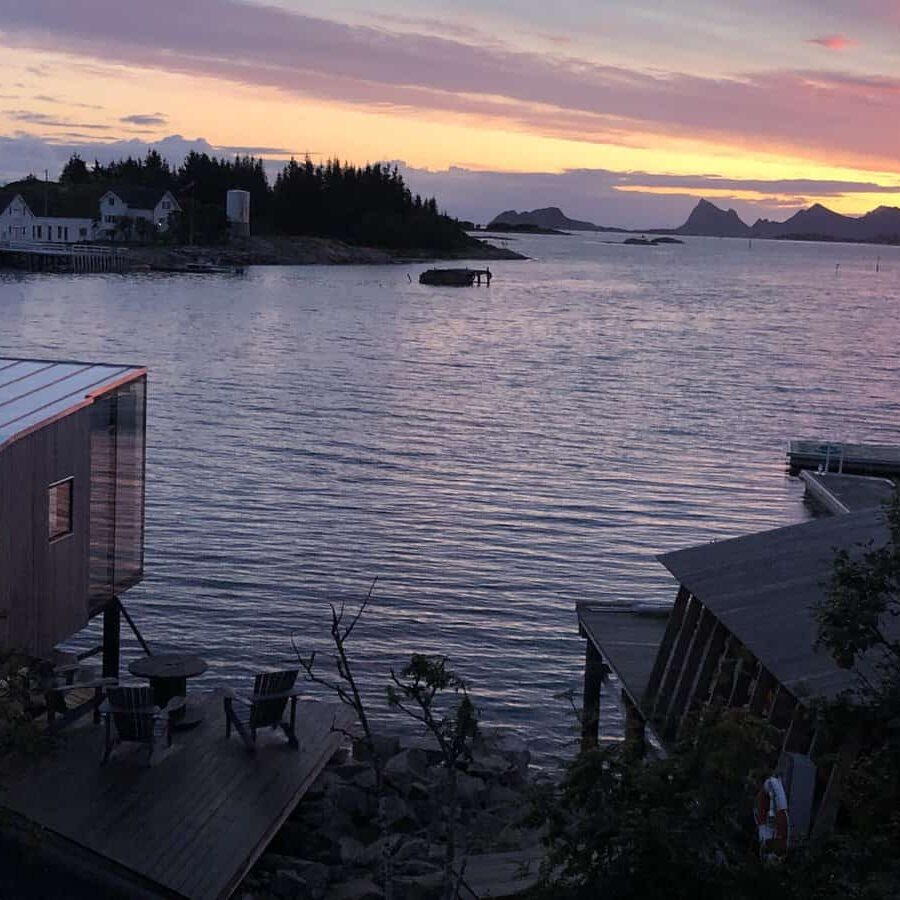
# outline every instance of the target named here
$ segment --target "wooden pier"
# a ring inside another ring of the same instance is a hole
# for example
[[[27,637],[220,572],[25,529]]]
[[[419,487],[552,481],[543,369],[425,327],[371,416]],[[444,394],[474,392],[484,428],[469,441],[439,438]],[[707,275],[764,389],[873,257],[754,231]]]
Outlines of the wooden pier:
[[[0,265],[35,272],[97,273],[104,272],[123,272],[129,268],[128,251],[124,248],[82,243],[67,244],[48,242],[2,242],[0,246]]]
[[[825,472],[821,473],[805,470],[800,473],[800,477],[806,486],[806,493],[831,513],[838,515],[861,510],[879,507],[889,500],[893,494],[894,484],[890,479],[877,477],[831,473]]]
[[[152,766],[147,766],[147,747],[122,747],[104,767],[99,764],[103,745],[102,727],[88,724],[68,732],[51,754],[4,774],[0,805],[1,827],[45,848],[49,858],[72,866],[81,876],[96,881],[100,889],[130,897],[163,897],[184,900],[216,900],[229,897],[340,745],[353,723],[353,713],[341,705],[302,700],[296,712],[300,751],[291,750],[281,733],[260,733],[257,751],[250,755],[236,736],[226,740],[222,696],[215,692],[204,699],[205,720],[193,730],[176,732],[174,749]]]
[[[894,476],[900,476],[900,446],[802,440],[791,440],[788,452],[788,461],[790,469],[795,472],[805,469],[809,469],[851,474]]]

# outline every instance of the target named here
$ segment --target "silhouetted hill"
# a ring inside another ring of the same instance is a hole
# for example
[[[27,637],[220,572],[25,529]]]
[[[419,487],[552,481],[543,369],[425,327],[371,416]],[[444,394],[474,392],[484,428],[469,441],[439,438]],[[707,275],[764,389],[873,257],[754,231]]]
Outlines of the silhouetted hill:
[[[853,217],[839,214],[818,203],[798,212],[783,222],[775,222],[764,219],[758,220],[751,229],[752,236],[771,238],[822,238],[830,240],[900,242],[900,208],[881,206],[860,217]]]
[[[518,226],[534,226],[545,229],[593,231],[624,231],[625,229],[602,227],[590,222],[570,219],[557,207],[550,207],[528,211],[518,212],[514,210],[507,210],[496,216],[486,227],[486,231],[497,225]]]
[[[706,236],[741,237],[749,235],[750,229],[739,217],[733,209],[724,210],[702,198],[692,211],[684,225],[671,232],[675,234]]]

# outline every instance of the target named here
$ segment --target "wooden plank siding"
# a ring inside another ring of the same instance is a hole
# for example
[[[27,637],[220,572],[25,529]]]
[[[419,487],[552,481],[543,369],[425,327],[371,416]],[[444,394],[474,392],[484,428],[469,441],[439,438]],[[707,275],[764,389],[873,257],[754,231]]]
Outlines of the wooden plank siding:
[[[0,806],[100,861],[102,869],[114,869],[122,880],[153,889],[163,896],[208,900],[229,897],[341,743],[355,719],[345,706],[303,700],[298,706],[299,752],[291,749],[281,733],[261,732],[257,751],[250,755],[236,736],[227,741],[221,695],[213,694],[205,699],[206,719],[192,731],[175,733],[175,752],[151,767],[146,765],[146,747],[117,755],[104,766],[99,765],[103,741],[100,727],[86,726],[74,730],[50,758],[42,759],[40,766],[22,768],[5,777]]]
[[[675,736],[684,716],[685,711],[699,673],[701,659],[706,651],[715,623],[715,617],[705,608],[701,607],[698,623],[693,635],[671,705],[666,713],[662,732]]]
[[[652,715],[654,722],[661,724],[665,721],[671,699],[681,674],[688,648],[692,639],[703,606],[691,595],[688,599],[684,616],[674,641],[671,652],[654,706]]]
[[[644,704],[646,708],[650,709],[655,701],[656,695],[667,666],[672,646],[679,631],[682,623],[690,594],[685,588],[680,587],[664,633],[644,694]]]
[[[4,648],[44,652],[82,628],[88,621],[87,588],[88,580],[90,491],[90,429],[89,410],[82,409],[8,444],[0,455],[0,521],[4,526],[0,531],[0,614],[5,613]],[[72,533],[51,542],[49,538],[49,485],[73,477]]]

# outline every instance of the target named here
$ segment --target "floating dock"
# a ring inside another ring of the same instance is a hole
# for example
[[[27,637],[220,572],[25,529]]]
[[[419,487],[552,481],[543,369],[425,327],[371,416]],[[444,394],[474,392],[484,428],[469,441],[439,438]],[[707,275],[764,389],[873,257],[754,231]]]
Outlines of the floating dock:
[[[489,269],[479,269],[458,268],[454,269],[429,269],[420,274],[419,283],[434,286],[463,286],[470,287],[476,284],[481,285],[483,277],[487,286],[491,284],[492,274]]]
[[[900,476],[900,447],[887,445],[860,444],[806,440],[791,440],[788,452],[788,461],[790,469],[794,472],[805,469],[832,471],[842,474],[852,474],[894,476]]]
[[[191,731],[176,732],[173,752],[148,767],[146,747],[122,747],[105,766],[100,766],[103,726],[84,725],[63,734],[52,752],[4,775],[0,806],[2,827],[59,863],[64,861],[83,877],[123,896],[185,900],[219,900],[231,895],[337,749],[354,723],[352,712],[342,705],[310,701],[298,702],[297,717],[299,752],[291,749],[280,732],[260,732],[256,753],[250,755],[236,735],[226,740],[222,697],[216,693],[205,696],[203,722]]]

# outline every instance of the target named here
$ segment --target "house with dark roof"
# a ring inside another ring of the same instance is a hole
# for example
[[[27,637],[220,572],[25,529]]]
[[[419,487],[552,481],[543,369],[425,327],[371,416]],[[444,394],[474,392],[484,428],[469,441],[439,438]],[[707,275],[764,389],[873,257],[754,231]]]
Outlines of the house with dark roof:
[[[816,646],[817,625],[813,613],[816,602],[825,597],[837,550],[856,554],[862,546],[882,547],[889,538],[884,509],[874,506],[813,521],[667,553],[657,557],[679,584],[673,606],[650,605],[583,604],[577,610],[579,631],[586,641],[582,747],[589,748],[597,744],[601,686],[610,672],[616,676],[626,720],[626,740],[637,741],[643,752],[647,733],[664,754],[682,737],[692,716],[711,705],[743,709],[770,722],[781,736],[782,758],[799,761],[816,774],[816,787],[808,791],[807,825],[827,828],[836,813],[840,766],[829,761],[828,753],[845,753],[845,736],[829,735],[816,713],[818,703],[853,694],[862,677],[876,684],[880,673],[875,657],[865,655],[852,670],[841,668],[825,648]],[[888,630],[900,631],[898,623],[884,623]]]
[[[124,237],[140,236],[140,229],[148,229],[152,233],[162,233],[168,230],[171,215],[182,210],[173,194],[169,190],[140,187],[117,187],[104,193],[100,199],[98,234],[107,237],[125,236]]]

